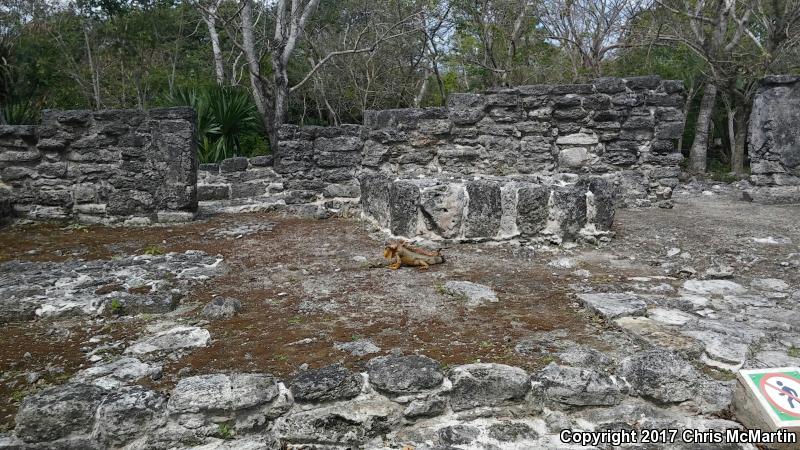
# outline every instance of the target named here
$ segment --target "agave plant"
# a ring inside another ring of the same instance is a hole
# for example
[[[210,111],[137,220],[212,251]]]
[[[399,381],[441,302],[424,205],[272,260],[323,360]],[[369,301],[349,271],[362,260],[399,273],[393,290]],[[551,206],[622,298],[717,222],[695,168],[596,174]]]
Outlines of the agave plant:
[[[256,130],[259,122],[257,118],[257,111],[248,93],[244,90],[233,87],[211,87],[199,89],[178,89],[168,98],[168,102],[174,105],[190,106],[197,111],[197,118],[199,156],[200,162],[214,162],[243,153],[240,144],[240,135]]]
[[[0,113],[2,116],[0,122],[10,125],[27,125],[34,124],[37,122],[39,115],[39,111],[32,102],[18,102],[5,105],[0,105]]]

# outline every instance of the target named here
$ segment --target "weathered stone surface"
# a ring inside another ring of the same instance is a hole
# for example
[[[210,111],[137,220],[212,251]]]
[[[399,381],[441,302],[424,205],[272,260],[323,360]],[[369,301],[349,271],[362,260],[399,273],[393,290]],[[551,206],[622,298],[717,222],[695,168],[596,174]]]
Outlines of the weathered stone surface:
[[[215,374],[190,377],[181,379],[173,391],[168,403],[168,413],[186,428],[193,429],[211,426],[209,422],[234,421],[236,429],[247,430],[262,426],[270,419],[280,416],[291,407],[291,400],[279,387],[277,379],[267,374]]]
[[[623,386],[614,378],[598,370],[592,369],[564,366],[560,366],[552,363],[533,376],[533,382],[539,384],[546,399],[551,402],[572,406],[608,406],[620,403],[625,393]]]
[[[135,358],[127,357],[122,357],[106,363],[101,363],[78,372],[72,379],[73,382],[87,384],[89,383],[109,390],[121,387],[126,384],[133,383],[149,377],[155,379],[161,375],[162,369],[160,365],[150,364],[141,361]]]
[[[165,424],[164,413],[166,409],[167,399],[163,394],[137,386],[125,386],[110,392],[99,406],[96,416],[96,425],[93,431],[93,438],[103,445],[109,447],[120,447],[138,438],[153,432]]]
[[[242,304],[238,299],[217,297],[215,298],[204,307],[202,315],[208,319],[213,320],[227,319],[232,317],[242,310]]]
[[[448,185],[438,185],[432,188],[422,190],[420,194],[420,210],[425,218],[429,223],[431,229],[443,238],[448,239],[458,237],[461,231],[463,212],[466,205],[466,193],[463,186],[455,184]]]
[[[35,316],[42,317],[56,317],[74,315],[96,315],[104,313],[116,314],[161,313],[172,310],[180,297],[195,283],[224,273],[226,269],[222,259],[197,251],[188,251],[184,253],[170,253],[162,255],[149,255],[129,256],[108,260],[51,262],[11,261],[0,264],[0,320],[14,320],[31,319]]]
[[[692,399],[695,395],[699,379],[699,374],[688,362],[671,352],[659,349],[638,354],[624,360],[620,366],[619,375],[625,378],[636,393],[643,397],[662,403],[676,403]]]
[[[354,356],[363,356],[379,352],[381,349],[375,343],[368,339],[360,339],[350,342],[340,342],[334,344],[334,348],[340,351],[347,352]]]
[[[480,363],[460,366],[453,368],[449,374],[453,387],[449,394],[451,407],[455,412],[485,406],[492,407],[522,402],[530,389],[530,378],[526,372],[518,368],[500,364],[493,364]]]
[[[435,417],[444,413],[446,409],[447,403],[446,399],[437,395],[433,395],[420,399],[416,399],[411,401],[402,414],[407,418]]]
[[[25,397],[16,416],[16,425],[15,432],[16,436],[26,442],[45,442],[76,435],[86,435],[91,434],[97,409],[107,393],[104,389],[93,385],[81,384],[68,384],[61,386],[54,386]]]
[[[418,217],[417,212],[417,206],[419,202],[419,187],[413,183],[405,181],[397,181],[392,183],[389,192],[389,208],[391,220],[391,225],[390,229],[393,235],[410,237],[416,235]]]
[[[516,225],[520,232],[524,236],[533,236],[539,233],[545,228],[548,215],[548,205],[550,190],[543,186],[530,185],[530,186],[521,187],[517,192],[517,210]]]
[[[586,307],[604,318],[609,320],[624,316],[639,316],[644,315],[646,308],[646,303],[634,295],[622,293],[591,293],[589,294],[579,294],[578,297]]]
[[[341,446],[363,446],[369,439],[387,434],[398,424],[401,417],[401,406],[383,397],[366,399],[361,401],[344,404],[335,404],[289,414],[278,419],[273,428],[273,432],[285,441],[293,442],[323,444],[333,444]]]
[[[352,372],[340,364],[336,364],[317,369],[313,369],[302,372],[292,379],[289,386],[296,401],[305,402],[322,402],[349,399],[357,396],[361,391],[364,383],[363,378],[360,374]]]
[[[137,341],[125,350],[125,354],[138,355],[146,355],[148,354],[190,350],[194,348],[205,347],[210,339],[210,333],[206,330],[198,327],[186,326],[178,326],[159,332],[151,336],[147,336]]]
[[[197,147],[194,111],[186,107],[146,110],[111,110],[94,113],[87,111],[44,111],[42,125],[37,127],[19,126],[4,127],[0,144],[0,175],[5,182],[12,182],[9,186],[11,201],[20,206],[17,211],[34,220],[59,219],[74,219],[91,222],[120,222],[133,215],[154,216],[158,211],[194,212],[197,207]],[[91,214],[75,209],[78,195],[73,195],[73,186],[94,187],[91,202],[102,206],[93,210]],[[39,181],[29,184],[16,182],[24,179]]]
[[[502,210],[501,207],[501,198],[500,185],[494,182],[480,181],[475,181],[467,184],[466,186],[468,201],[467,214],[464,224],[464,235],[469,238],[474,237],[491,237],[497,234],[500,224]]]
[[[466,306],[471,307],[476,307],[488,303],[494,303],[498,301],[497,295],[490,287],[483,285],[467,281],[448,281],[443,286],[443,290],[450,295],[460,297],[466,299]]]
[[[403,395],[421,392],[438,387],[443,381],[443,375],[439,363],[425,356],[413,355],[409,356],[387,356],[375,358],[369,361],[367,365],[367,372],[369,376],[369,380],[373,387],[379,391],[392,395]]]
[[[754,98],[749,124],[748,137],[748,150],[751,161],[752,173],[751,180],[756,186],[770,188],[800,185],[800,131],[796,126],[800,117],[800,77],[768,77],[763,80]],[[753,200],[768,203],[789,203],[800,202],[800,196],[792,197],[797,194],[797,190],[786,190],[787,195],[763,195],[759,193],[750,196]]]

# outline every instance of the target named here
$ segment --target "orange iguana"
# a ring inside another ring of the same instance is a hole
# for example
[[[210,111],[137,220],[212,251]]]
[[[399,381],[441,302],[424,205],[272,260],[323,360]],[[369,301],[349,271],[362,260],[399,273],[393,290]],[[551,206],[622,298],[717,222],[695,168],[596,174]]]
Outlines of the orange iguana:
[[[404,241],[398,241],[387,245],[384,250],[384,257],[391,261],[389,268],[394,270],[403,266],[417,266],[421,269],[427,269],[430,265],[443,263],[444,259],[441,253],[441,249],[434,251],[414,246]]]

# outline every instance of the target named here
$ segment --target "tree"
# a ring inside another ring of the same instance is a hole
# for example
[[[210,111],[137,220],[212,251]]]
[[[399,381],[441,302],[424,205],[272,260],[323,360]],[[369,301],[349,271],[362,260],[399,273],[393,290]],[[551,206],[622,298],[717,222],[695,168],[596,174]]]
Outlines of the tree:
[[[357,33],[352,47],[333,51],[321,58],[294,84],[290,84],[289,73],[289,65],[298,48],[309,21],[317,9],[320,0],[278,0],[272,10],[271,24],[273,32],[271,38],[264,36],[264,40],[257,39],[256,32],[253,0],[242,0],[239,14],[241,27],[241,45],[246,57],[250,74],[252,92],[258,108],[264,119],[264,126],[273,149],[277,144],[277,130],[286,121],[289,95],[311,80],[315,73],[332,59],[342,55],[374,52],[381,43],[410,33],[413,29],[415,13],[394,23],[369,23]],[[269,54],[271,75],[264,74],[262,70],[262,61]],[[368,43],[363,40],[372,26],[379,31],[373,34],[377,37]],[[267,20],[261,16],[260,21]],[[258,44],[263,41],[265,45]]]
[[[562,46],[571,64],[573,79],[577,80],[587,76],[596,77],[602,73],[601,63],[613,56],[615,51],[631,45],[623,40],[630,20],[638,14],[642,7],[641,1],[637,0],[545,0],[540,4],[539,15],[548,39],[555,40]]]

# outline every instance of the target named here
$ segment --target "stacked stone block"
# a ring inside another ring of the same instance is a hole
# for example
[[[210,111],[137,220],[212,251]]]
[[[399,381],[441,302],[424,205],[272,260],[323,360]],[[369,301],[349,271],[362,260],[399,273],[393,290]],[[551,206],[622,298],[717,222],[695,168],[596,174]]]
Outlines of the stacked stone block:
[[[152,221],[182,221],[191,219],[197,207],[196,179],[197,159],[195,113],[189,108],[167,108],[145,111],[131,110],[83,111],[44,111],[41,126],[0,126],[0,189],[13,207],[14,214],[33,219],[75,219],[85,222],[115,222],[148,223]]]
[[[748,138],[748,148],[751,161],[751,181],[756,187],[748,192],[753,200],[764,203],[800,203],[800,130],[797,125],[800,121],[800,76],[771,76],[764,79],[754,99],[750,120]]]
[[[581,240],[595,241],[609,236],[615,212],[615,192],[611,183],[600,177],[577,177],[559,179],[521,176],[485,177],[478,179],[461,179],[450,177],[396,178],[380,172],[372,173],[366,172],[360,177],[362,209],[365,215],[395,236],[458,241],[497,240],[516,238],[554,242]]]
[[[357,202],[360,194],[357,176],[361,168],[362,151],[361,125],[344,125],[336,127],[323,127],[286,125],[280,129],[278,146],[275,152],[274,171],[283,177],[285,203],[289,205],[296,204],[323,203],[327,204]]]
[[[568,85],[535,85],[489,91],[484,94],[451,94],[446,108],[407,109],[365,112],[365,139],[363,164],[367,169],[405,175],[448,173],[463,175],[505,175],[547,173],[608,174],[621,188],[622,198],[630,203],[668,198],[678,179],[682,157],[676,146],[684,127],[684,88],[680,81],[664,81],[656,76],[626,78],[601,78],[590,84]]]

